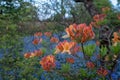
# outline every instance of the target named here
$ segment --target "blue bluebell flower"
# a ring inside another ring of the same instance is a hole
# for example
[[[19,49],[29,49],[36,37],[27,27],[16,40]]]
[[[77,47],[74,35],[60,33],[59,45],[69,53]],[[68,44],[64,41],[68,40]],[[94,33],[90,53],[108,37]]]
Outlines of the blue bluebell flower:
[[[61,63],[58,61],[56,61],[56,67],[57,69],[61,69]]]
[[[113,73],[111,74],[112,80],[118,80],[118,78],[117,74]]]

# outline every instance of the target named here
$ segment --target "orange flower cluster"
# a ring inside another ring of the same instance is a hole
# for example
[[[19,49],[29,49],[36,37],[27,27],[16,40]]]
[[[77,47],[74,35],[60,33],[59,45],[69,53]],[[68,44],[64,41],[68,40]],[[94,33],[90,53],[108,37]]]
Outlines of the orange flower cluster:
[[[53,36],[50,40],[50,42],[54,43],[58,43],[59,42],[58,38],[54,37]]]
[[[35,46],[36,45],[42,42],[42,38],[39,38],[42,36],[42,32],[37,32],[34,34],[35,38],[32,42]]]
[[[105,19],[106,15],[104,14],[98,14],[94,16],[93,19],[95,21],[90,23],[90,24],[95,27],[98,28],[100,28],[100,26],[99,22],[103,21]]]
[[[33,35],[36,37],[40,36],[41,37],[42,36],[42,32],[37,32]]]
[[[77,44],[74,42],[69,42],[65,40],[66,41],[61,42],[56,46],[56,50],[55,53],[59,53],[60,52],[65,53],[68,52],[66,53],[71,54],[71,50],[70,52],[71,48],[72,48]]]
[[[76,46],[71,49],[71,53],[74,54],[80,51],[80,46]]]
[[[95,66],[96,65],[92,62],[87,62],[86,64],[87,68],[93,69]]]
[[[93,18],[95,22],[98,22],[104,20],[104,18],[107,16],[104,14],[98,14],[93,17]]]
[[[55,61],[56,61],[54,56],[53,55],[50,55],[43,57],[40,62],[41,65],[44,70],[49,71],[54,68],[55,68],[56,64],[55,66]]]
[[[112,39],[113,43],[115,43],[120,42],[120,33],[114,32],[113,34],[114,38]]]
[[[94,38],[94,36],[95,36],[93,31],[92,30],[92,26],[90,25],[91,26],[87,26],[84,22],[83,24],[75,25],[77,24],[70,25],[67,29],[66,27],[66,32],[67,34],[71,39],[76,41],[77,42],[81,42],[82,43],[86,42],[86,41]]]
[[[44,53],[40,50],[35,50],[34,52],[35,56],[39,56],[38,57],[42,55]]]
[[[33,52],[28,52],[24,54],[25,59],[26,58],[29,58],[38,56],[38,57],[42,55],[44,53],[40,50],[36,50]]]
[[[31,56],[31,54],[32,53],[28,52],[24,54],[25,59],[26,58],[30,58]]]
[[[66,61],[69,63],[73,64],[75,61],[73,58],[66,58]]]
[[[104,7],[103,9],[102,7],[102,12],[105,13],[111,10],[110,9],[109,7]]]
[[[45,32],[44,34],[45,36],[49,37],[53,34],[50,32]]]
[[[107,70],[102,67],[101,68],[97,70],[97,74],[101,76],[106,76],[108,74],[108,70]]]
[[[37,45],[42,42],[42,38],[38,39],[39,38],[36,38],[31,42],[35,45]]]

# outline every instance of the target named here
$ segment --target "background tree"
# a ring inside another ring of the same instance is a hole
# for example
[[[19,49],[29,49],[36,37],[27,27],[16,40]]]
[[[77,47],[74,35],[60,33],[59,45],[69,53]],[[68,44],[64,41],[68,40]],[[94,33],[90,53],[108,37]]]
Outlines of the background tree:
[[[18,75],[17,75],[20,71],[21,68],[19,68],[19,64],[16,62],[20,62],[24,59],[21,58],[24,57],[20,53],[22,50],[23,45],[22,44],[22,37],[26,35],[25,33],[21,33],[20,29],[20,25],[23,25],[28,22],[34,21],[38,19],[37,15],[36,8],[31,2],[26,2],[23,0],[0,0],[0,12],[1,10],[0,15],[0,66],[1,64],[0,69],[0,79],[7,80],[7,79],[14,80],[18,79]],[[13,74],[10,73],[12,72]]]
[[[38,6],[39,8],[38,15],[40,12],[40,18],[41,22],[47,22],[45,25],[47,27],[46,29],[59,31],[63,31],[65,27],[66,27],[70,24],[75,23],[81,23],[85,22],[89,23],[91,19],[90,15],[89,15],[84,6],[82,3],[75,3],[74,0],[48,0],[48,2],[43,1],[45,2],[42,3],[41,1],[41,3],[37,2],[37,3],[42,5]],[[49,25],[50,25],[52,26],[50,27]],[[50,24],[46,24],[48,23]]]

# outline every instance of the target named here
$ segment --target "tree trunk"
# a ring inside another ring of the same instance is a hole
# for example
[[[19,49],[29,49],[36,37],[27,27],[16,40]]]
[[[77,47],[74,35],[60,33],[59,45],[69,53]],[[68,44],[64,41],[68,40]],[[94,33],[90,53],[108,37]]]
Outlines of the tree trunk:
[[[84,0],[84,5],[91,16],[92,17],[99,13],[94,4],[93,5],[93,0]]]
[[[92,17],[97,14],[99,13],[96,8],[94,4],[93,5],[93,0],[73,0],[76,2],[83,2],[84,4],[84,5],[91,16]]]

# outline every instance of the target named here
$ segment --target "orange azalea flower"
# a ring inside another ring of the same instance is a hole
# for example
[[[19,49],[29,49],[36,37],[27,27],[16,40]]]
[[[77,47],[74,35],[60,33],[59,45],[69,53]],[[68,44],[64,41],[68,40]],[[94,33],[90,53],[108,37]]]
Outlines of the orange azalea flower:
[[[105,12],[103,13],[110,11],[110,8],[108,7],[104,7],[103,9],[102,7],[102,12]]]
[[[36,39],[34,39],[32,43],[35,45],[36,45],[42,42],[42,38],[38,39],[37,37]]]
[[[70,49],[76,45],[76,43],[74,42],[62,41],[64,42],[60,42],[56,47],[56,49],[55,53],[59,53],[60,52],[65,53],[68,52],[66,53],[71,54]]]
[[[71,53],[74,54],[78,52],[79,50],[80,52],[80,46],[75,46],[75,47],[71,49]]]
[[[83,24],[79,24],[78,26],[75,26],[76,31],[79,32],[83,32],[83,29],[87,27],[88,26],[84,23],[81,23]]]
[[[84,22],[83,24],[75,25],[77,24],[70,25],[69,28],[66,28],[66,32],[69,37],[73,40],[77,41],[78,42],[82,42],[80,43],[86,42],[86,41],[94,38],[94,36],[95,36],[93,31],[92,30],[92,26],[90,25],[91,26],[87,26]]]
[[[35,50],[34,52],[35,56],[40,56],[44,53],[40,50]]]
[[[107,16],[104,14],[98,14],[93,17],[94,21],[96,21],[96,22],[104,20],[104,18]]]
[[[35,57],[37,55],[33,52],[31,52],[31,56],[29,57]]]
[[[97,70],[97,74],[101,76],[106,76],[108,74],[108,70],[107,70],[102,67],[101,68]]]
[[[74,45],[75,47],[75,44],[77,43],[73,42],[64,41],[62,45],[63,49],[62,53],[64,53],[68,52],[66,53],[71,54],[70,50]]]
[[[26,58],[36,57],[34,56],[36,55],[32,52],[27,52],[29,53],[25,53],[24,56]]]
[[[73,25],[70,25],[68,29],[67,27],[66,30],[65,30],[68,36],[72,38],[75,36],[75,35],[72,29],[73,29]]]
[[[35,37],[42,36],[42,32],[36,32],[34,35]]]
[[[55,68],[56,64],[55,66],[55,61],[56,61],[54,56],[53,55],[50,55],[43,57],[40,62],[41,65],[44,70],[49,71],[54,68]]]
[[[58,43],[59,42],[58,38],[54,37],[53,36],[50,40],[50,42],[54,43]]]
[[[98,14],[93,17],[94,21],[98,22],[99,20],[99,15]]]
[[[24,54],[25,59],[26,58],[29,58],[38,56],[38,57],[42,55],[44,53],[40,50],[36,50],[33,52],[28,52]]]
[[[96,65],[92,62],[87,62],[86,65],[88,68],[93,69],[95,66]]]
[[[63,51],[63,45],[62,47],[63,42],[60,42],[56,47],[56,49],[55,54]]]
[[[85,27],[83,30],[83,34],[81,40],[82,43],[87,41],[88,40],[93,39],[95,36],[94,32],[92,30],[92,26],[88,26],[90,27]]]
[[[66,58],[66,61],[69,63],[73,64],[75,60],[72,58]]]
[[[37,39],[34,39],[32,43],[35,45],[39,44],[39,39],[35,38]]]
[[[30,58],[31,54],[32,53],[25,53],[24,56],[26,58]]]
[[[44,34],[45,36],[49,37],[53,34],[50,32],[45,32]]]
[[[120,42],[120,37],[119,33],[115,32],[113,34],[114,38],[112,39],[113,43]]]
[[[71,37],[71,39],[74,39],[75,33],[73,32],[77,32],[76,26],[78,25],[74,24],[72,25],[71,25],[67,28],[65,30],[67,34],[68,35],[63,36],[63,38],[66,38]]]

